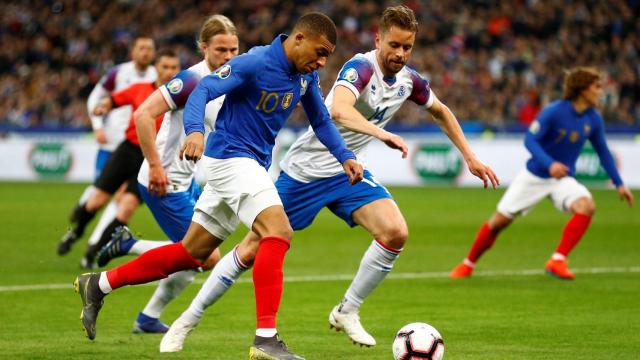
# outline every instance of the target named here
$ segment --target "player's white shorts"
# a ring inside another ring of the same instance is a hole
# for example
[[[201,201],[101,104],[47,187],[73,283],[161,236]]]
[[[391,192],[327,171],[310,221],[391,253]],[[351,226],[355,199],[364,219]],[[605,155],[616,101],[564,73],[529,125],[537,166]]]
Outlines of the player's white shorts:
[[[575,178],[568,176],[561,179],[549,178],[541,178],[531,173],[525,168],[521,170],[507,190],[498,204],[497,208],[498,212],[508,217],[512,218],[518,215],[525,215],[539,202],[545,197],[549,197],[557,209],[569,213],[571,204],[576,200],[582,197],[587,197],[591,198],[591,194],[586,187],[578,182]]]
[[[206,178],[206,183],[202,193],[196,204],[192,221],[201,225],[217,238],[224,240],[233,232],[241,220],[250,230],[255,219],[264,209],[276,205],[282,206],[282,202],[274,185],[266,170],[254,160],[249,158],[241,158],[219,159],[203,156],[201,160]]]

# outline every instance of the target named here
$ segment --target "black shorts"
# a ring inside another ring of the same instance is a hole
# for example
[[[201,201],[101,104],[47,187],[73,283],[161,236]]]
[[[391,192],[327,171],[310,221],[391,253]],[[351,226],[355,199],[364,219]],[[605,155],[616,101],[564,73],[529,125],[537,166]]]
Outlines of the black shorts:
[[[110,194],[114,194],[120,187],[123,183],[128,182],[126,191],[135,195],[142,202],[137,183],[137,178],[139,171],[144,159],[144,157],[140,148],[127,140],[124,140],[115,150],[108,159],[103,168],[97,180],[95,181],[94,186]]]

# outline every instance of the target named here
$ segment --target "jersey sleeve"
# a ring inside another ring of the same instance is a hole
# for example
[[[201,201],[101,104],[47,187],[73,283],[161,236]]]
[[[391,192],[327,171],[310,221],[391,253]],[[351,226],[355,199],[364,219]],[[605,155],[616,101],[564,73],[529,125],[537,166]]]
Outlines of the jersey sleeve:
[[[102,77],[100,81],[100,85],[107,91],[112,93],[115,89],[116,85],[116,79],[118,71],[119,66],[114,66]]]
[[[344,65],[340,72],[336,81],[336,85],[341,85],[346,87],[352,91],[357,98],[369,82],[374,72],[374,67],[367,59],[361,56],[356,56],[344,64]]]
[[[226,64],[222,66],[209,75],[201,79],[188,97],[185,108],[184,115],[184,123],[185,133],[188,135],[193,132],[200,132],[204,134],[204,123],[206,104],[210,101],[221,96],[229,93],[241,87],[253,79],[255,74],[261,71],[264,66],[259,58],[250,54],[245,54],[234,58]]]
[[[594,110],[596,120],[594,122],[596,125],[593,130],[589,139],[597,154],[603,167],[616,187],[623,185],[623,182],[616,167],[615,161],[606,142],[604,127],[604,122],[601,116]]]
[[[423,106],[426,108],[430,108],[434,102],[435,96],[431,90],[430,86],[428,81],[414,70],[410,70],[411,77],[413,86],[411,94],[408,99],[421,106]]]
[[[201,77],[195,72],[188,70],[183,70],[176,75],[175,77],[165,84],[160,87],[160,91],[171,110],[176,110],[185,106],[189,96],[198,83]]]
[[[334,124],[325,105],[322,97],[317,74],[314,71],[312,80],[308,87],[308,91],[301,97],[301,102],[309,120],[314,132],[320,141],[341,164],[348,159],[356,159],[355,155],[347,148],[345,143]]]
[[[532,156],[534,160],[542,165],[547,170],[555,160],[548,155],[541,145],[540,142],[549,131],[553,125],[553,112],[550,107],[541,111],[537,119],[532,122],[525,136],[525,146]]]

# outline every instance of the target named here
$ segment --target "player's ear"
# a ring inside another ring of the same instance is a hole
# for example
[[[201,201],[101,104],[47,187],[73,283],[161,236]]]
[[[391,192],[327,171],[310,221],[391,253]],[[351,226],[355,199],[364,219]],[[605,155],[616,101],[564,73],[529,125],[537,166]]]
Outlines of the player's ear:
[[[375,45],[378,50],[380,48],[380,44],[381,38],[380,32],[376,32],[375,37]]]
[[[300,45],[301,42],[305,39],[305,35],[301,32],[296,32],[296,34],[294,36],[296,43],[296,45]]]

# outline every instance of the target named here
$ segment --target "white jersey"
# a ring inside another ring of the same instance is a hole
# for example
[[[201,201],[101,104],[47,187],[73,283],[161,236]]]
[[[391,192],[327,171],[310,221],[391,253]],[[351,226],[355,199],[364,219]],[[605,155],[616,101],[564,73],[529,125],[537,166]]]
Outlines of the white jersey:
[[[171,110],[165,114],[156,138],[156,147],[159,154],[161,163],[170,181],[167,192],[185,192],[191,185],[196,169],[196,163],[185,159],[181,160],[179,156],[182,143],[186,137],[183,125],[183,112],[189,95],[193,90],[201,78],[211,73],[205,61],[203,61],[178,74],[170,81],[159,88],[164,98]],[[205,114],[205,127],[207,134],[214,129],[215,122],[224,100],[224,95],[209,102],[206,107]],[[148,186],[149,178],[149,164],[145,158],[138,175],[138,182],[144,186]]]
[[[100,80],[96,85],[90,94],[87,101],[87,109],[90,117],[93,130],[104,129],[107,140],[107,144],[98,144],[102,150],[112,151],[125,139],[125,131],[128,126],[132,110],[131,105],[115,108],[103,117],[92,115],[94,109],[102,98],[107,96],[112,92],[123,89],[136,82],[154,82],[157,78],[157,73],[155,67],[149,66],[143,71],[137,70],[133,61],[129,61],[112,67]]]
[[[376,58],[377,49],[364,54],[357,54],[345,64],[325,101],[326,105],[330,112],[333,102],[334,91],[337,85],[343,86],[351,90],[356,97],[355,108],[366,118],[378,127],[383,128],[408,98],[419,105],[429,108],[433,103],[435,96],[431,91],[428,81],[412,69],[406,66],[392,78],[386,78],[380,68]],[[310,127],[305,133],[296,140],[280,164],[282,170],[298,181],[307,182],[330,177],[343,173],[342,167],[319,140]],[[373,137],[369,135],[354,132],[335,124],[344,139],[348,148],[353,151],[360,163],[364,164],[366,147]]]

